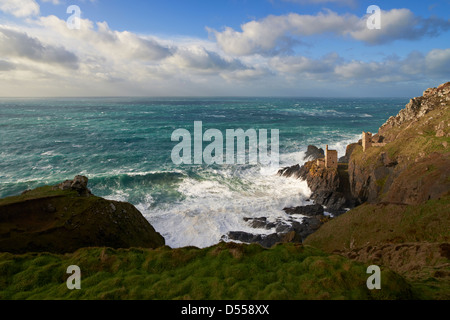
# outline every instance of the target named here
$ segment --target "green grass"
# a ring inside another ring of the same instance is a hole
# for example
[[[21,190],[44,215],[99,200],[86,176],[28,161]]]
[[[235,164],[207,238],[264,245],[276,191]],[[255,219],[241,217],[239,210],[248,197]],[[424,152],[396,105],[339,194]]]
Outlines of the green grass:
[[[450,196],[448,195],[440,199],[432,200],[420,205],[372,204],[365,204],[349,211],[345,214],[334,219],[321,227],[318,231],[307,238],[305,243],[322,249],[328,252],[350,249],[351,242],[354,247],[361,247],[367,244],[375,245],[386,243],[399,243],[423,241],[430,242],[444,242],[450,240],[450,214]]]
[[[26,201],[44,198],[50,197],[71,196],[76,196],[78,195],[76,191],[63,191],[59,189],[55,189],[51,186],[43,186],[26,192],[18,196],[9,197],[0,199],[0,206],[8,205],[16,203],[20,203]]]
[[[290,244],[278,245],[271,249],[264,249],[257,245],[221,244],[204,249],[191,248],[173,249],[166,247],[154,250],[148,249],[140,249],[116,250],[104,248],[88,248],[79,250],[72,254],[60,255],[44,253],[36,254],[15,255],[6,253],[0,254],[0,299],[193,299],[197,300],[206,299],[251,299],[273,300],[282,299],[408,299],[413,297],[410,285],[400,276],[386,269],[382,271],[382,290],[371,291],[366,288],[367,266],[336,255],[328,255],[321,251],[312,247]],[[66,268],[73,264],[80,266],[82,274],[81,290],[69,291],[66,286]]]
[[[412,285],[415,292],[425,299],[450,299],[450,256],[449,251],[450,227],[450,196],[448,195],[440,199],[432,200],[420,205],[365,204],[349,211],[325,224],[317,231],[306,239],[305,244],[319,248],[330,253],[339,253],[358,261],[383,265],[390,268],[405,277]]]

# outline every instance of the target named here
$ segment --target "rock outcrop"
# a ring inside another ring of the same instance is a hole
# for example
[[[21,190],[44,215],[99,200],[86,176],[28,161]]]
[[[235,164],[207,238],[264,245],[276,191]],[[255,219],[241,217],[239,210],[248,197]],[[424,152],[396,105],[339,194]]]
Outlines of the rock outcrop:
[[[374,137],[379,141],[383,141],[386,145],[380,148],[375,147],[363,152],[362,147],[356,146],[349,160],[349,174],[351,193],[358,203],[368,202],[372,203],[383,202],[406,204],[419,204],[425,201],[438,198],[450,190],[450,183],[448,179],[448,168],[450,164],[450,154],[447,150],[450,124],[449,125],[450,109],[450,82],[438,87],[426,90],[422,97],[414,98],[395,117],[391,117],[380,129]]]
[[[309,145],[305,154],[304,160],[316,160],[320,158],[324,158],[325,156],[325,151],[321,148],[319,149],[318,147],[311,145]]]
[[[287,177],[294,177],[305,180],[313,193],[311,197],[317,203],[325,206],[327,211],[336,214],[343,213],[345,208],[351,208],[366,202],[372,203],[385,202],[404,204],[418,204],[428,200],[438,198],[446,193],[450,188],[450,182],[448,178],[448,168],[450,164],[450,154],[447,150],[449,144],[450,130],[449,118],[450,114],[450,81],[437,87],[426,90],[423,96],[412,99],[398,115],[390,118],[372,138],[373,146],[364,152],[361,141],[347,146],[346,155],[340,158],[340,163],[337,170],[317,166],[315,161],[306,162],[303,166],[298,165],[281,169],[279,175]]]
[[[397,128],[404,129],[416,125],[418,121],[434,110],[448,108],[450,101],[450,82],[442,84],[436,88],[430,88],[425,91],[422,96],[411,99],[404,109],[399,112],[397,116],[391,116],[384,125],[380,127],[378,134],[384,137],[387,142],[394,141],[400,132],[397,130],[391,130]],[[444,123],[442,123],[441,131],[448,130],[448,122],[446,127]]]
[[[274,222],[269,221],[266,217],[252,218],[244,218],[251,228],[257,229],[272,230],[273,232],[264,234],[239,231],[232,231],[223,236],[222,240],[226,241],[230,240],[248,243],[257,243],[264,247],[269,248],[278,243],[301,243],[310,235],[316,231],[324,223],[329,220],[329,217],[325,216],[323,206],[316,204],[307,206],[291,208],[283,208],[284,211],[291,216],[288,220],[278,219]],[[299,222],[299,215],[303,216]]]
[[[80,196],[88,197],[93,194],[91,192],[87,187],[88,183],[88,179],[87,177],[78,175],[72,180],[67,180],[56,186],[54,187],[63,190],[72,190],[77,191]]]
[[[319,167],[315,161],[309,161],[302,166],[298,165],[281,169],[278,173],[280,176],[289,177],[294,177],[299,179],[306,180],[308,185],[312,192],[311,198],[318,204],[326,207],[326,211],[338,215],[344,213],[346,208],[350,208],[354,206],[354,201],[350,196],[347,171],[347,166],[343,164],[338,165],[338,169]]]
[[[77,176],[74,180],[68,180],[55,187],[43,187],[28,191],[19,196],[0,199],[0,251],[16,253],[37,252],[68,253],[84,247],[98,247],[127,248],[134,247],[155,248],[164,246],[165,240],[150,224],[134,206],[128,203],[107,200],[92,195],[87,188],[88,181],[86,177]]]

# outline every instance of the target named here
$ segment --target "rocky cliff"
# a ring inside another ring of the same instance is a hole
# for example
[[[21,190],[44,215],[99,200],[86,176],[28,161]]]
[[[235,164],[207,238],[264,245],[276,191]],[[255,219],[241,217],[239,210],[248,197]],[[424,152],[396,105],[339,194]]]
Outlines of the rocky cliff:
[[[308,185],[312,192],[311,199],[315,201],[316,203],[326,207],[327,212],[337,215],[344,213],[347,208],[351,208],[355,206],[355,199],[351,196],[348,172],[348,165],[344,161],[349,158],[355,147],[351,144],[347,149],[346,155],[340,159],[337,169],[331,168],[326,168],[317,165],[316,159],[324,156],[322,148],[322,153],[315,153],[313,157],[308,156],[310,151],[318,148],[309,146],[307,155],[304,160],[313,158],[314,160],[306,162],[303,166],[297,165],[279,170],[278,175],[286,177],[294,177],[307,181]]]
[[[315,161],[306,162],[302,168],[298,165],[280,170],[279,174],[287,177],[294,176],[301,179],[306,180],[313,193],[312,198],[318,203],[327,207],[328,212],[339,213],[345,208],[351,208],[366,202],[377,203],[419,204],[431,199],[439,198],[450,190],[450,182],[448,176],[448,169],[450,165],[450,153],[448,149],[450,133],[450,82],[438,87],[427,89],[422,96],[412,99],[408,105],[395,116],[391,117],[379,130],[372,140],[383,145],[370,148],[364,152],[360,142],[349,145],[345,156],[341,158],[338,169],[323,168],[316,165]]]
[[[128,248],[132,247],[155,248],[163,246],[165,242],[163,237],[157,232],[134,206],[128,203],[106,200],[92,195],[87,187],[88,179],[78,175],[74,180],[68,180],[56,186],[47,186],[28,191],[19,196],[0,199],[0,252],[22,253],[27,252],[47,252],[60,253],[73,252],[80,248],[87,247],[97,247]]]
[[[437,87],[426,90],[422,96],[411,100],[406,107],[384,124],[373,138],[377,143],[382,141],[385,145],[371,147],[364,152],[361,145],[355,144],[349,158],[348,171],[351,197],[361,205],[328,222],[303,242],[331,253],[337,253],[358,261],[389,267],[415,283],[419,290],[438,299],[449,299],[450,285],[450,214],[450,152],[448,148],[450,140],[450,82]]]
[[[450,133],[449,121],[450,115],[450,82],[438,87],[426,90],[422,97],[415,98],[396,116],[389,119],[379,130],[374,138],[385,143],[384,147],[373,147],[363,152],[362,147],[356,146],[349,160],[349,174],[351,193],[358,203],[369,202],[373,203],[382,202],[408,204],[419,204],[431,199],[439,198],[450,190],[450,182],[448,178],[448,170],[450,163],[450,153],[448,148]]]

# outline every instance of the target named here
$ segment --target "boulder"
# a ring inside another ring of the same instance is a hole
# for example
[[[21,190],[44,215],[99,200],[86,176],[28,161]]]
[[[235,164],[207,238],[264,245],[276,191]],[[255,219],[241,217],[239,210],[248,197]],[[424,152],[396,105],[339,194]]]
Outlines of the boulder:
[[[320,158],[324,158],[325,157],[325,153],[323,149],[321,147],[320,149],[315,146],[311,145],[310,144],[307,148],[306,154],[305,155],[304,160],[316,160]]]
[[[57,188],[50,186],[46,186],[31,190],[19,196],[0,199],[0,250],[4,252],[18,253],[33,252],[70,253],[82,248],[91,247],[130,248],[132,247],[157,248],[165,245],[165,240],[132,204],[124,202],[111,201],[92,195],[87,188],[87,178],[79,176],[73,180],[69,180],[59,184]]]
[[[91,192],[87,187],[88,183],[88,178],[84,176],[78,175],[72,180],[67,180],[55,186],[61,190],[72,190],[77,191],[79,195],[84,197],[88,197],[93,194]]]
[[[297,214],[300,215],[311,216],[315,216],[320,215],[320,216],[324,215],[324,209],[322,205],[318,204],[313,204],[315,205],[300,206],[292,208],[284,208],[283,210],[288,214],[293,215]]]

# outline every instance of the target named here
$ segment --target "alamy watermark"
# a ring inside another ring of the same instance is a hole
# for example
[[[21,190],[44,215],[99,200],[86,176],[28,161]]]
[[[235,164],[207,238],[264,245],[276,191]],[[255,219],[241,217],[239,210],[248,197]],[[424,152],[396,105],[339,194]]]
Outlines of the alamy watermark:
[[[200,121],[194,121],[194,135],[186,129],[177,129],[172,134],[171,140],[174,142],[179,142],[172,150],[171,156],[173,163],[177,165],[184,164],[194,164],[199,165],[204,164],[211,165],[215,164],[220,165],[227,164],[231,165],[238,164],[242,165],[247,164],[254,165],[259,164],[279,167],[279,129],[272,129],[270,136],[270,153],[268,147],[268,129],[262,129],[258,131],[254,129],[249,129],[245,131],[242,129],[227,129],[225,135],[226,141],[222,132],[217,129],[209,129],[203,132],[203,123]],[[210,143],[204,147],[204,142]]]
[[[67,274],[72,274],[68,278],[66,282],[67,288],[70,290],[80,290],[81,288],[81,270],[79,266],[75,265],[72,265],[67,268]]]
[[[381,288],[381,271],[380,267],[375,265],[370,265],[367,270],[367,274],[371,274],[371,275],[367,280],[367,288],[370,290],[380,290]]]
[[[367,22],[367,28],[370,30],[380,30],[381,28],[381,10],[379,6],[375,5],[372,5],[367,8],[367,14],[372,14],[368,17]]]
[[[81,28],[81,10],[79,6],[75,5],[71,5],[67,8],[66,13],[72,15],[68,17],[68,18],[66,22],[67,26],[70,30],[80,30]]]

